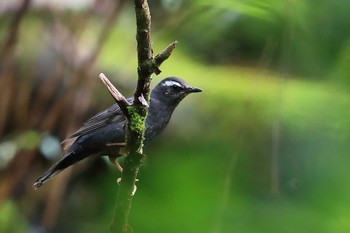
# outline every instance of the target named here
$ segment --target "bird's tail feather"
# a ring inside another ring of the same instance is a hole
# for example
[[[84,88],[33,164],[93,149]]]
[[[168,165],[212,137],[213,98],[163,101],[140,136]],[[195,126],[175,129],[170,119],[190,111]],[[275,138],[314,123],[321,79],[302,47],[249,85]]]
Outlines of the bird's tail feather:
[[[38,188],[57,175],[63,170],[84,158],[77,157],[74,152],[71,152],[66,154],[48,170],[41,176],[39,177],[33,185],[33,188],[36,189]]]
[[[33,188],[36,189],[37,189],[51,179],[62,171],[63,170],[57,170],[49,169],[48,171],[39,178],[37,180],[33,185]]]

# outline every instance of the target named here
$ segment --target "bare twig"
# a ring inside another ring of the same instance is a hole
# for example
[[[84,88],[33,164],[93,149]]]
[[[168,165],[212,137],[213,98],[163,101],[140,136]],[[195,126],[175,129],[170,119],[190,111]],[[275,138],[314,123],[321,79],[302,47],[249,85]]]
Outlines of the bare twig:
[[[110,93],[116,101],[116,102],[122,111],[124,115],[128,118],[129,118],[129,114],[127,108],[130,105],[126,98],[120,93],[117,89],[109,80],[103,73],[100,73],[99,76],[100,79],[103,83],[108,89]]]
[[[175,41],[169,45],[161,52],[157,55],[155,57],[153,60],[153,66],[154,64],[153,70],[154,68],[154,73],[157,75],[161,73],[161,70],[159,70],[159,66],[167,59],[168,59],[172,52],[175,48],[177,43],[179,42]]]

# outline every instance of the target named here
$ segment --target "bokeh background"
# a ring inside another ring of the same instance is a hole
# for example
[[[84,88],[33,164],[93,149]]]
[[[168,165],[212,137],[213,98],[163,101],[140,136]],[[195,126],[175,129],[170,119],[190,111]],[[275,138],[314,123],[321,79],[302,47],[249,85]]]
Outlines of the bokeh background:
[[[275,233],[309,233],[350,232],[350,172],[350,91],[350,1],[342,0],[216,0],[149,0],[153,22],[152,37],[155,55],[171,42],[178,39],[179,44],[171,57],[161,67],[163,73],[153,78],[153,85],[166,76],[178,76],[203,89],[204,93],[188,96],[177,109],[169,126],[162,136],[145,150],[148,157],[139,174],[138,190],[133,202],[130,222],[135,232]],[[136,62],[135,19],[132,0],[73,0],[69,1],[1,0],[0,8],[0,232],[14,233],[21,232],[39,233],[54,232],[107,232],[113,215],[115,199],[118,187],[115,180],[121,175],[105,159],[92,157],[67,170],[35,192],[31,187],[36,178],[61,156],[60,141],[73,132],[87,119],[112,104],[113,100],[96,76],[103,71],[126,96],[131,96],[136,85]]]

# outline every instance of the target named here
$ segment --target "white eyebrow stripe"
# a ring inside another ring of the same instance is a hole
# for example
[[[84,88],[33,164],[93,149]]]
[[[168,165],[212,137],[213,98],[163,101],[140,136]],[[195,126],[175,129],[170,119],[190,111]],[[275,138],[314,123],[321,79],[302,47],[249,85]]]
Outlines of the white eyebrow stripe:
[[[174,86],[183,87],[181,84],[175,81],[171,81],[167,80],[169,81],[165,81],[163,85],[164,86],[169,86],[167,87]]]

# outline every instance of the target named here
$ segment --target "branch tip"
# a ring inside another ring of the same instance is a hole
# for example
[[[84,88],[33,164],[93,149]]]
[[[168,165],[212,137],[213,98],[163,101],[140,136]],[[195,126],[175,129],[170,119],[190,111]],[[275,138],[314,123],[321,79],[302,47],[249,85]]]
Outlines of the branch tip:
[[[130,104],[127,100],[118,90],[103,73],[99,73],[99,78],[107,88],[110,93],[115,100],[118,105],[125,116],[129,119],[129,114],[127,108]]]
[[[153,64],[153,72],[157,75],[161,73],[161,71],[159,68],[159,67],[165,60],[169,58],[173,51],[175,49],[178,42],[176,41],[174,41],[166,47],[166,48],[153,58],[152,62]]]

